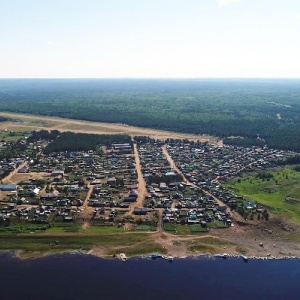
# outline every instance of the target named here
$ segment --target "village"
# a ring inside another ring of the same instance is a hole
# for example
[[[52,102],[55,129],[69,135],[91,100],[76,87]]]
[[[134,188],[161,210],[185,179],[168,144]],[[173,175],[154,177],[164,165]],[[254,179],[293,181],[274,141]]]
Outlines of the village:
[[[285,153],[271,149],[255,147],[248,148],[229,146],[223,146],[184,140],[156,140],[144,137],[135,137],[131,143],[116,142],[99,145],[96,150],[75,151],[71,150],[47,153],[43,150],[53,141],[40,138],[36,139],[28,138],[32,133],[27,131],[27,135],[16,142],[1,141],[1,156],[0,167],[1,173],[0,198],[1,208],[0,212],[1,230],[16,233],[57,230],[63,232],[76,232],[89,227],[113,227],[119,230],[142,231],[164,231],[176,234],[190,234],[205,232],[211,229],[223,228],[234,226],[233,212],[238,211],[238,207],[245,207],[250,210],[263,211],[254,203],[246,202],[223,187],[222,183],[231,177],[239,176],[242,172],[260,170],[274,166],[279,158],[284,157]]]

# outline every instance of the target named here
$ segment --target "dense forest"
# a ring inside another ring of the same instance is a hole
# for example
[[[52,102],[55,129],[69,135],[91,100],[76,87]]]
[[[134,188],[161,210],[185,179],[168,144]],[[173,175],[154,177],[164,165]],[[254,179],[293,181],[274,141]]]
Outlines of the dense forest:
[[[226,144],[240,146],[246,147],[257,146],[263,147],[265,145],[265,141],[261,139],[253,138],[245,138],[237,137],[235,138],[224,138],[223,141]]]
[[[117,134],[115,135],[105,135],[87,134],[68,132],[63,132],[53,141],[45,147],[44,151],[45,155],[53,152],[72,151],[80,151],[97,150],[97,146],[105,145],[109,146],[115,143],[132,143],[130,136]]]
[[[245,145],[266,143],[270,147],[300,151],[300,87],[299,80],[176,80],[74,80],[29,80],[0,80],[0,111],[7,111],[105,122],[122,123],[136,126],[170,130],[180,132],[215,135],[222,138],[231,137],[242,137],[246,139],[226,139],[225,142]]]

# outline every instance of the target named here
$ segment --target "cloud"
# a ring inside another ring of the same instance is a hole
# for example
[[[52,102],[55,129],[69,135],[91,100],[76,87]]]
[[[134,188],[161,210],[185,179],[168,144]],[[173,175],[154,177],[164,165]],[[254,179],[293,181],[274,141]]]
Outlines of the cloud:
[[[53,41],[49,40],[47,41],[47,45],[51,46],[52,44],[53,46]]]
[[[295,16],[297,20],[300,20],[300,14],[298,14]]]
[[[240,0],[218,0],[219,5],[222,6],[223,6],[236,3],[240,2]]]

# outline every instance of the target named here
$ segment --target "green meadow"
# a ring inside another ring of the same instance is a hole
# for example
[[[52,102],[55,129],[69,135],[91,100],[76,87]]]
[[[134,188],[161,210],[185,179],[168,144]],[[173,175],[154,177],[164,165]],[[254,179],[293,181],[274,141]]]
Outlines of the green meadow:
[[[236,194],[243,196],[246,201],[254,201],[270,208],[270,210],[273,214],[277,214],[295,223],[300,223],[300,172],[295,171],[293,167],[284,167],[286,168],[266,172],[271,175],[266,178],[258,177],[256,173],[251,176],[245,176],[231,181],[225,185],[229,188],[234,190]]]
[[[58,252],[68,250],[76,250],[80,249],[84,250],[88,250],[96,246],[101,247],[106,255],[111,258],[113,254],[124,252],[129,256],[146,254],[154,252],[164,253],[167,251],[156,243],[150,235],[145,233],[104,233],[62,233],[56,232],[58,233],[44,234],[0,234],[0,250],[8,250],[13,249],[26,251],[51,252]]]

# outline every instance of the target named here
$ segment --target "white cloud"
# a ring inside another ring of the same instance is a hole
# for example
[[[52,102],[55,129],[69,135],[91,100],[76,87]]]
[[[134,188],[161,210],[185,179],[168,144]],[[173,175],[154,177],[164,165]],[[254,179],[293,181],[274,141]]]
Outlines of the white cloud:
[[[300,20],[300,14],[298,14],[295,16],[297,20]]]
[[[219,5],[222,6],[223,6],[236,3],[240,2],[240,0],[218,0]]]
[[[52,44],[53,46],[53,41],[49,40],[47,41],[47,45],[51,46]]]

